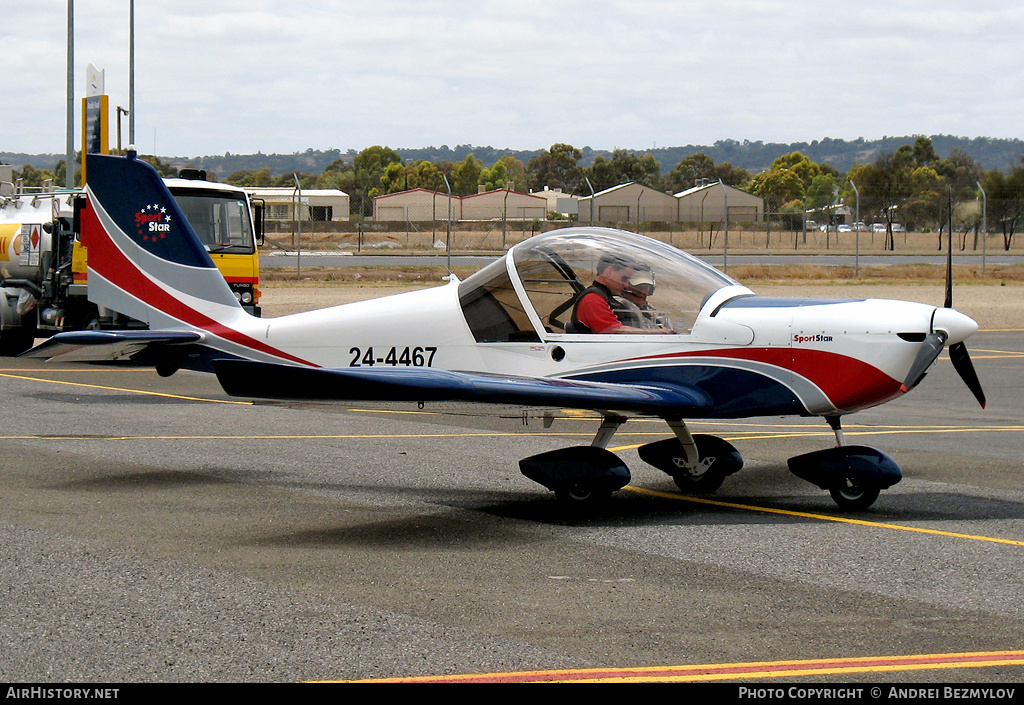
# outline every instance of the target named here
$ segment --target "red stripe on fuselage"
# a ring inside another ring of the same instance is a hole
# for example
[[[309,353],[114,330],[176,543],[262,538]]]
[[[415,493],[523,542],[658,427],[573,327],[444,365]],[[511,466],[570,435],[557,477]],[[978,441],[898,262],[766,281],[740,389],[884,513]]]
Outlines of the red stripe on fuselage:
[[[192,326],[247,348],[300,364],[318,367],[312,363],[272,347],[224,325],[186,305],[158,286],[142,272],[140,268],[117,247],[99,220],[91,203],[82,210],[82,244],[89,249],[88,267],[122,290],[165,314]]]
[[[810,349],[776,348],[744,348],[672,353],[639,358],[635,360],[644,360],[693,357],[723,357],[764,363],[790,371],[805,378],[820,388],[836,408],[845,411],[854,411],[883,403],[901,395],[901,383],[875,367],[858,359],[832,352]]]

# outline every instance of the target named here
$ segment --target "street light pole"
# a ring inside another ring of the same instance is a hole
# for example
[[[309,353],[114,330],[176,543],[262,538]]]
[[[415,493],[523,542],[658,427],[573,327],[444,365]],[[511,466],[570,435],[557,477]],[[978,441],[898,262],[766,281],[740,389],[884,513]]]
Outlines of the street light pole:
[[[983,248],[982,261],[982,271],[984,277],[986,272],[987,234],[987,195],[979,180],[977,181],[977,185],[982,194],[983,200],[982,243]]]
[[[65,186],[69,189],[75,188],[74,111],[74,5],[73,0],[68,0],[67,11],[67,103],[66,126],[66,169]]]
[[[129,63],[129,106],[128,110],[129,122],[129,145],[135,145],[135,23],[134,0],[130,0],[130,40]]]
[[[451,246],[452,194],[450,183],[446,175],[442,174],[446,187],[448,198],[448,212],[447,223],[446,246],[446,263],[449,281],[452,275],[451,264]]]
[[[723,270],[726,274],[728,270],[728,255],[729,233],[729,216],[728,205],[727,188],[723,181],[720,179],[718,184],[722,187],[723,193],[724,221],[724,239],[723,262]]]
[[[850,183],[854,190],[856,199],[855,216],[854,231],[855,229],[855,276],[859,278],[859,236],[860,230],[859,226],[860,222],[859,210],[860,206],[860,199],[859,190],[854,182],[850,179]]]

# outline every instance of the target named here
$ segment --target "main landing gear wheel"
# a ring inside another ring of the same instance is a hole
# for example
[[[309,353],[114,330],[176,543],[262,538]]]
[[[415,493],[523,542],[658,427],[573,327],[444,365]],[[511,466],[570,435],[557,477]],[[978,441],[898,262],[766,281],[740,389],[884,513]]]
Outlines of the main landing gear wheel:
[[[629,482],[631,475],[624,463],[613,453],[603,448],[591,446],[578,446],[550,451],[520,460],[520,469],[524,476],[555,492],[556,498],[563,506],[581,509],[601,504],[610,498],[611,493],[623,487]]]
[[[699,495],[715,493],[722,485],[727,475],[721,472],[717,471],[712,467],[707,470],[701,477],[692,477],[683,473],[677,473],[672,476],[675,483],[680,490],[687,494],[695,494]]]
[[[668,439],[641,446],[638,450],[641,459],[671,476],[679,489],[686,494],[712,494],[720,488],[726,477],[740,470],[743,464],[742,457],[734,446],[725,440],[715,436],[697,434],[692,437],[701,459],[710,459],[711,463],[704,473],[698,476],[691,475],[686,468],[687,460],[685,451],[677,438]]]
[[[850,477],[844,477],[837,483],[828,489],[833,499],[840,508],[847,511],[858,511],[866,509],[872,505],[879,496],[881,490],[878,486]]]

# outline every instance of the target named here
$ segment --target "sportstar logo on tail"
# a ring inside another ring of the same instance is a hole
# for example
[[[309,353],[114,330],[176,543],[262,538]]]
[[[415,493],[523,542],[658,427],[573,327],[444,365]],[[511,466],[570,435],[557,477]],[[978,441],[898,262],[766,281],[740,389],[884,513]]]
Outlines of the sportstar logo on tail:
[[[167,213],[167,208],[155,203],[146,206],[135,214],[135,220],[139,236],[141,236],[143,241],[149,241],[156,242],[165,238],[170,231],[171,215]]]

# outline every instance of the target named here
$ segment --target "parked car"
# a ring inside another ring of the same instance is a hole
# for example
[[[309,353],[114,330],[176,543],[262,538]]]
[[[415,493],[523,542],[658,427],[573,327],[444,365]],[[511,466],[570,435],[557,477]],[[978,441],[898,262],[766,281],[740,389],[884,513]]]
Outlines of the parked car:
[[[837,232],[842,233],[848,233],[853,232],[853,227],[847,224],[838,225]]]
[[[876,223],[871,225],[871,232],[886,232],[886,225],[883,223]]]
[[[905,227],[898,223],[893,223],[892,226],[892,231],[895,232],[905,232]]]
[[[865,232],[869,232],[869,228],[863,221],[854,222],[852,228],[856,231]]]

